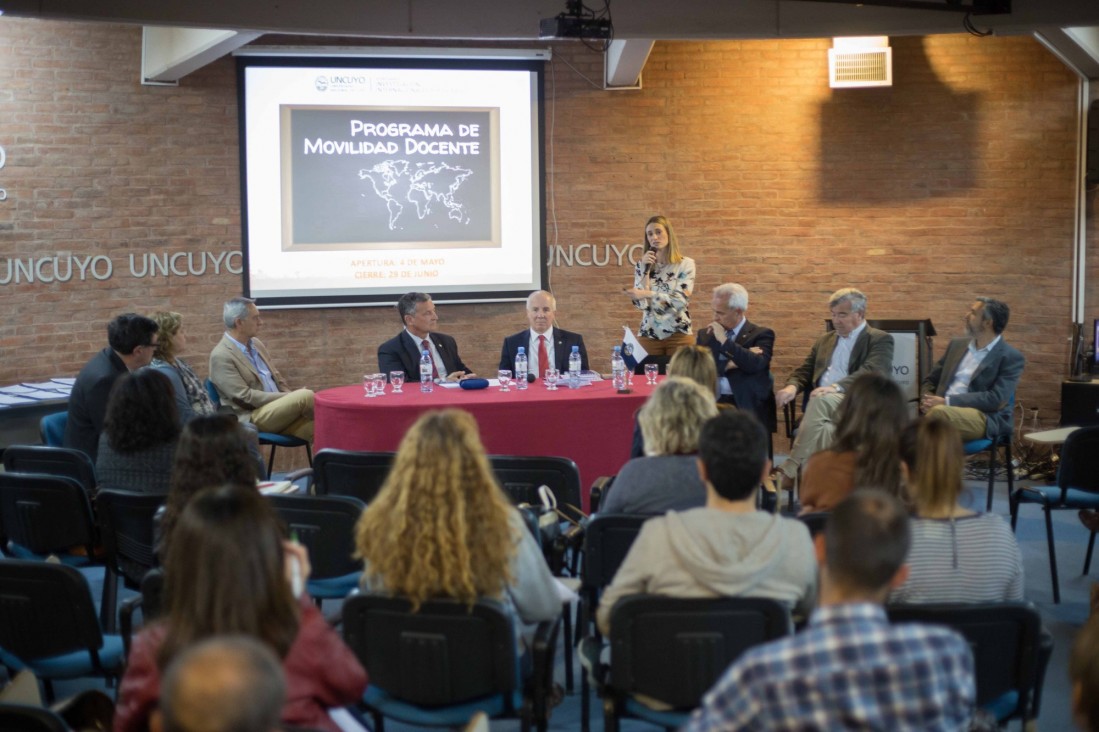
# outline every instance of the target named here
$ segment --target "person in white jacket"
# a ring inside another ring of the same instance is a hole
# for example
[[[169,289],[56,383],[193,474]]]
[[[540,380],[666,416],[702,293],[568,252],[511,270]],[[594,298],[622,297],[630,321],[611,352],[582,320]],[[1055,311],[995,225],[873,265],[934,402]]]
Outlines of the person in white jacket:
[[[729,409],[706,422],[700,435],[698,469],[707,491],[706,506],[680,512],[670,511],[645,523],[610,586],[604,592],[596,615],[601,633],[609,637],[611,611],[618,600],[626,596],[645,593],[691,598],[732,596],[770,598],[788,603],[796,616],[805,617],[815,604],[817,588],[817,564],[809,532],[804,523],[756,510],[756,491],[770,469],[765,431],[753,414]]]

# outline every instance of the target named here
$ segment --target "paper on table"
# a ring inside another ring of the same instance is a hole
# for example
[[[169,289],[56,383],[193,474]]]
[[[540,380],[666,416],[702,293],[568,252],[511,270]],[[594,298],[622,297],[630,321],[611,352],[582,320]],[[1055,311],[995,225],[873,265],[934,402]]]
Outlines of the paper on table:
[[[49,391],[63,393],[68,393],[71,391],[71,387],[67,387],[52,381],[46,381],[48,382],[32,383],[25,382],[20,385],[29,389]]]
[[[17,396],[0,393],[0,406],[15,405],[32,403],[36,400],[22,396]]]

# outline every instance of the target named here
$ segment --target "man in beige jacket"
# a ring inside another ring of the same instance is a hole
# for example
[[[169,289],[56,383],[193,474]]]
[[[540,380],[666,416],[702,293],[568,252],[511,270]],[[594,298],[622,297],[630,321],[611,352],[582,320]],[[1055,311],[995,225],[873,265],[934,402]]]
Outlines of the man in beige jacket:
[[[312,441],[314,430],[314,393],[307,389],[291,390],[285,379],[273,365],[266,349],[256,336],[262,324],[262,319],[252,299],[236,296],[224,304],[223,317],[227,330],[210,355],[209,373],[223,404],[229,406],[241,422],[251,422],[258,431],[289,435]]]

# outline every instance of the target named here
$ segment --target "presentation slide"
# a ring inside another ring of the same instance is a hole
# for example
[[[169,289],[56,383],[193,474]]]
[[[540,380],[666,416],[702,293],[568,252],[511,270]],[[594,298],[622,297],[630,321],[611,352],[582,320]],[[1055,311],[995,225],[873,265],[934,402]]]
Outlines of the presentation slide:
[[[427,291],[438,301],[464,302],[515,299],[543,286],[545,271],[542,179],[541,62],[413,61],[405,59],[288,58],[240,56],[244,270],[245,292],[266,307],[318,307],[391,303],[407,290]]]

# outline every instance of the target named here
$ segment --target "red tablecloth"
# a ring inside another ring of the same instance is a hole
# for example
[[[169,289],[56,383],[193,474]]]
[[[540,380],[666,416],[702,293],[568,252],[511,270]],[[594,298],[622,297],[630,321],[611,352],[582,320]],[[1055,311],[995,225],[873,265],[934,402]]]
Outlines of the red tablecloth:
[[[503,394],[495,387],[474,391],[437,387],[429,394],[419,392],[419,383],[404,384],[403,393],[364,398],[362,385],[340,387],[317,392],[315,402],[315,449],[330,448],[369,451],[395,451],[408,427],[426,410],[453,407],[469,411],[477,420],[486,450],[491,454],[569,457],[579,466],[585,509],[589,485],[599,476],[616,474],[629,457],[634,414],[655,387],[646,385],[643,379],[635,379],[632,394],[617,394],[608,380],[573,390],[566,388],[548,392],[539,380],[523,392],[514,388]]]

